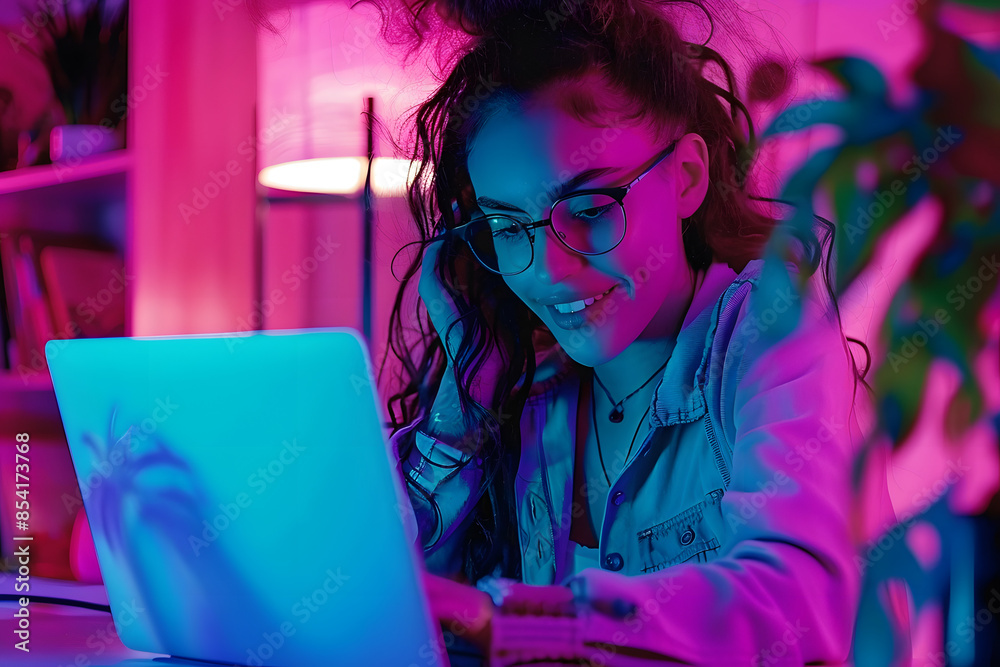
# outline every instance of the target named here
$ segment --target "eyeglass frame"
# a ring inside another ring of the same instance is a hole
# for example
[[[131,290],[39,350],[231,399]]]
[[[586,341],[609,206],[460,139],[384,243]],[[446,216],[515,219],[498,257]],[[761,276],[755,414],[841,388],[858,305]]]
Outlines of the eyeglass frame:
[[[447,230],[435,239],[443,239],[452,234],[467,242],[474,255],[482,266],[493,273],[506,276],[517,275],[529,269],[534,262],[534,235],[531,230],[552,225],[551,214],[556,205],[565,200],[582,195],[608,195],[619,204],[623,214],[623,229],[621,237],[613,246],[604,251],[588,253],[580,251],[568,245],[559,234],[555,234],[556,239],[571,252],[586,256],[598,256],[612,251],[623,241],[627,232],[627,215],[623,200],[631,189],[664,160],[674,152],[679,139],[675,139],[659,154],[653,158],[652,164],[631,181],[621,186],[602,188],[594,188],[579,190],[560,196],[549,205],[548,217],[539,220],[526,223],[507,214],[494,214],[487,216],[478,217],[457,227]],[[528,233],[532,257],[524,268],[516,272],[503,272],[493,269],[480,259],[473,246],[466,237],[470,225],[480,222],[484,219],[497,217],[507,219],[518,225]]]

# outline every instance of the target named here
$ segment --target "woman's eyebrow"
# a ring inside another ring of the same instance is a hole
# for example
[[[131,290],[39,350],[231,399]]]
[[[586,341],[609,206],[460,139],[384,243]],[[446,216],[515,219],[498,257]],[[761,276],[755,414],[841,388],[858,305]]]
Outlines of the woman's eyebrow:
[[[621,167],[601,167],[584,170],[558,186],[551,194],[553,201],[573,191],[584,184],[606,174],[622,170]],[[480,195],[475,202],[479,205],[499,210],[504,210],[525,213],[525,211],[511,204]]]

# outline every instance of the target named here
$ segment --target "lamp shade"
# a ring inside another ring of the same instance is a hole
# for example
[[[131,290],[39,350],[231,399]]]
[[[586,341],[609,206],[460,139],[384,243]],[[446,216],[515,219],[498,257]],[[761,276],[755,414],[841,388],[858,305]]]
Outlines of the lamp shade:
[[[292,2],[267,16],[282,34],[261,31],[258,38],[258,179],[263,186],[303,192],[354,194],[363,189],[366,167],[365,98],[374,97],[376,113],[383,125],[395,132],[400,117],[432,93],[435,83],[423,63],[409,63],[404,69],[379,38],[380,18],[375,8],[363,3],[352,9],[348,0],[328,0],[321,2]],[[412,171],[409,161],[392,154],[391,143],[376,134],[373,188],[379,194],[401,193]]]

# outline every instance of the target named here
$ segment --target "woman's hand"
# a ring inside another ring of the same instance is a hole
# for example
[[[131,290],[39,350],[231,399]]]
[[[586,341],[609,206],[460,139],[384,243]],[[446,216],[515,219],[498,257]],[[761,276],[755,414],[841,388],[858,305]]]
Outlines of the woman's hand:
[[[452,359],[459,347],[464,331],[461,321],[452,329],[450,338],[446,340],[446,333],[453,322],[459,321],[460,314],[452,298],[437,276],[436,268],[441,249],[444,245],[444,241],[434,241],[427,246],[422,259],[421,272],[418,285],[418,292],[427,310],[434,327],[447,350],[449,374],[454,377]],[[489,407],[495,387],[505,368],[505,363],[499,350],[494,348],[481,369],[474,379],[472,386],[474,399],[481,404]]]
[[[621,588],[622,575],[597,568],[587,568],[565,580],[566,587],[570,592],[577,611],[586,608],[613,618],[623,618],[635,612],[637,607],[636,601],[625,597]]]
[[[457,582],[422,570],[425,590],[429,600],[432,614],[443,627],[457,636],[464,637],[485,655],[489,655],[490,635],[490,625],[495,609],[493,602],[489,595],[469,585]]]
[[[619,620],[635,613],[636,603],[622,598],[621,578],[595,568],[586,570],[568,579],[565,585],[528,585],[520,583],[507,583],[504,588],[503,614],[521,616],[577,616],[583,613],[600,613]],[[488,594],[474,587],[443,577],[422,571],[424,586],[430,603],[432,614],[444,628],[470,642],[485,656],[490,655],[492,636],[492,623],[495,615],[500,613]]]

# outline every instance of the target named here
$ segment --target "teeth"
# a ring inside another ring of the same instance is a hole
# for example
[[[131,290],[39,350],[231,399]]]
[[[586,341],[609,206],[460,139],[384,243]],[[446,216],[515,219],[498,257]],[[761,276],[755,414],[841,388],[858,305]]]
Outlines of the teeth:
[[[566,314],[580,311],[585,307],[591,305],[605,296],[612,288],[606,292],[589,298],[568,303],[558,304],[554,304],[555,309],[560,313]]]
[[[561,313],[572,313],[583,309],[587,305],[584,300],[580,300],[564,304],[555,304],[556,310]]]

